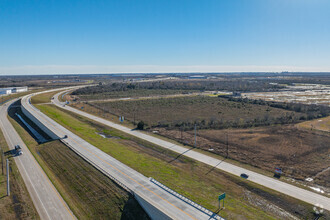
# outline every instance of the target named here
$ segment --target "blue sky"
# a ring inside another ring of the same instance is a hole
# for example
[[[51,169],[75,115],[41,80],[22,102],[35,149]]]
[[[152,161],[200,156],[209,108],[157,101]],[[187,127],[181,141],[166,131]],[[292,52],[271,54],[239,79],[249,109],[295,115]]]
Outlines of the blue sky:
[[[330,0],[109,0],[105,1],[101,0],[43,0],[0,0],[0,74],[82,73],[133,72],[184,72],[263,71],[330,71]]]

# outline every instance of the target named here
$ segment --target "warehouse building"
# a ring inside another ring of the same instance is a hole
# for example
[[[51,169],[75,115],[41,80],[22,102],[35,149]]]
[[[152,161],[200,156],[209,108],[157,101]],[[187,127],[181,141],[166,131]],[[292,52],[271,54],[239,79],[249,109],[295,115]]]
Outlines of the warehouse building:
[[[28,87],[12,87],[8,88],[0,88],[0,95],[5,95],[13,93],[18,93],[28,91]]]

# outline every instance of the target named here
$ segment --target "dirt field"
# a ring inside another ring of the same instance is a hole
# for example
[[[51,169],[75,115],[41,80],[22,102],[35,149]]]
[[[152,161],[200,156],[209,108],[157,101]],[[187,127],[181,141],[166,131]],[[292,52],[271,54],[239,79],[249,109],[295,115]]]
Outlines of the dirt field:
[[[329,142],[330,144],[330,135],[324,134],[320,134],[306,130],[299,130],[293,125],[287,125],[283,126],[275,126],[246,129],[205,130],[198,130],[197,145],[201,149],[215,153],[223,156],[227,156],[227,134],[228,136],[228,154],[229,158],[274,172],[275,167],[281,167],[286,175],[298,179],[302,180],[308,177],[315,178],[321,172],[329,166],[330,160],[328,156],[330,153]],[[174,130],[158,129],[160,134],[191,145],[194,145],[194,135],[193,131],[185,132]],[[330,176],[322,180],[317,180],[317,182],[327,187],[330,187]]]
[[[318,130],[328,132],[330,132],[330,115],[329,117],[318,119],[310,121],[303,122],[298,124],[297,126],[303,128],[311,130]]]
[[[199,128],[245,127],[254,126],[252,125],[279,123],[285,121],[295,120],[304,114],[266,106],[247,103],[240,103],[216,97],[197,96],[195,97],[165,98],[144,100],[108,102],[93,103],[94,106],[119,116],[123,116],[132,122],[143,121],[150,127],[160,126],[173,128],[182,126],[186,128],[191,129],[196,122]]]

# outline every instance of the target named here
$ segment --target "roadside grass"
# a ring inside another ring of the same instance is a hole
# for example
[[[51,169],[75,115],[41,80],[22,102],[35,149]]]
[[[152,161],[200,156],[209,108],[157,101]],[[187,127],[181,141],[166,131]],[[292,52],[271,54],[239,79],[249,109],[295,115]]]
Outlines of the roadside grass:
[[[187,197],[213,211],[216,211],[218,206],[217,197],[220,193],[225,192],[228,196],[226,199],[226,209],[221,211],[220,215],[226,218],[233,219],[241,218],[252,219],[272,219],[278,214],[270,213],[266,213],[261,207],[257,207],[246,200],[246,193],[251,191],[255,198],[260,195],[270,203],[274,203],[283,209],[302,217],[311,215],[311,206],[305,203],[266,188],[248,181],[242,180],[237,177],[206,165],[156,146],[143,142],[137,138],[133,138],[126,134],[122,134],[126,139],[120,139],[104,138],[97,134],[101,131],[108,130],[110,133],[114,131],[121,133],[112,128],[107,127],[90,120],[54,106],[44,105],[39,105],[38,108],[44,113],[65,127],[95,146],[127,165],[148,177],[152,177]]]
[[[32,104],[36,104],[49,103],[53,95],[54,96],[56,94],[60,92],[61,91],[54,91],[56,92],[52,92],[42,93],[31,97],[31,102]]]
[[[16,98],[26,95],[36,92],[38,92],[42,91],[42,89],[38,89],[36,90],[32,90],[25,92],[19,93],[15,93],[8,95],[4,96],[0,96],[0,105],[1,105],[10,100]]]
[[[24,182],[19,172],[14,159],[4,155],[4,159],[3,168],[4,172],[2,176],[2,170],[0,170],[0,219],[39,219],[39,216],[34,206],[29,194],[27,190]],[[10,184],[11,194],[8,198],[7,194],[6,171],[6,161],[5,163],[6,158],[9,158],[10,163]],[[5,152],[9,150],[8,146],[4,138],[2,131],[0,129],[0,148]],[[0,166],[2,166],[1,162]]]
[[[78,219],[149,219],[144,211],[133,197],[127,192],[80,157],[63,144],[58,140],[38,145],[38,144],[14,119],[9,118],[11,122],[31,152],[68,205]]]

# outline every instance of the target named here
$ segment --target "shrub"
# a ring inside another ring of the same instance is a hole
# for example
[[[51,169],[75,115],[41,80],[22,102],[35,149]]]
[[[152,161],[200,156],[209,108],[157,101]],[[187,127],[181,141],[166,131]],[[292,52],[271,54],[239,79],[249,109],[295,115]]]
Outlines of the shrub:
[[[138,130],[143,130],[144,129],[144,125],[145,125],[143,121],[139,121],[141,122],[138,122],[137,127]]]

